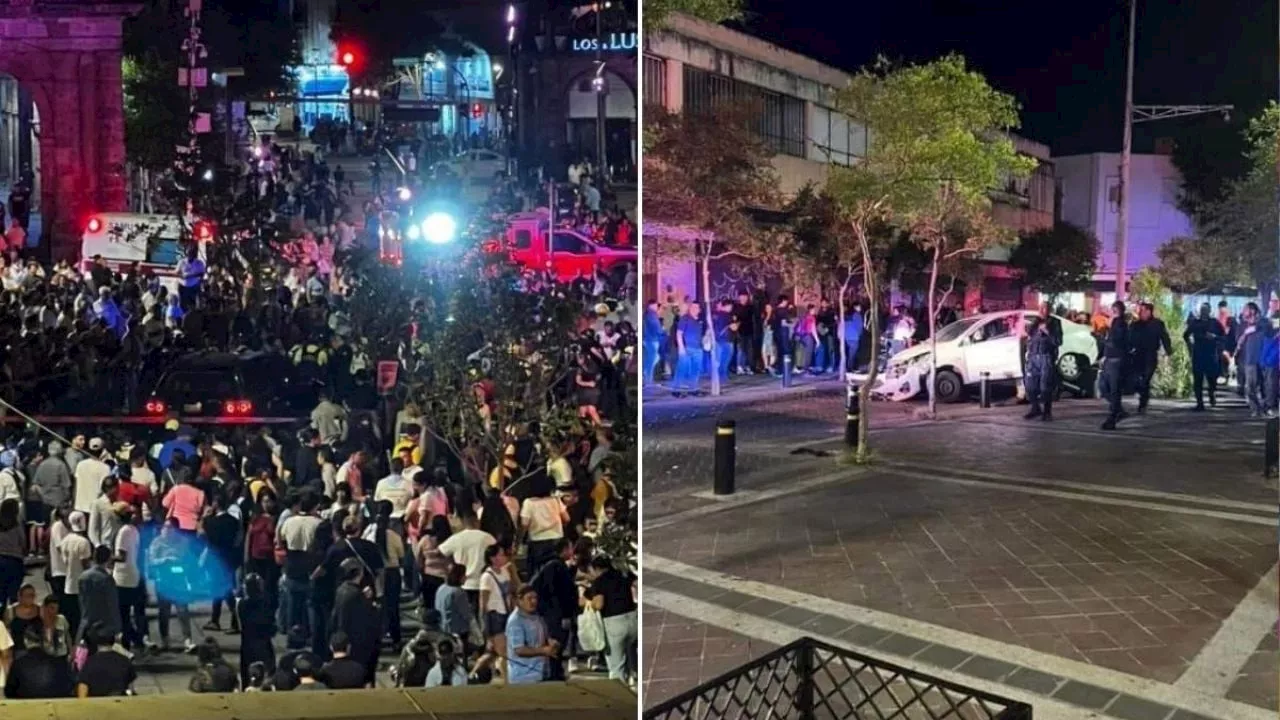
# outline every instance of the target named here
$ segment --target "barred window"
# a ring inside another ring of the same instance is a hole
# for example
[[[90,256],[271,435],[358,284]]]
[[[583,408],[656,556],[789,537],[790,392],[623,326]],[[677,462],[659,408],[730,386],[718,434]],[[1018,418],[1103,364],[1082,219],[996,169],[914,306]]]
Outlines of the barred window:
[[[805,102],[799,99],[701,69],[684,65],[684,111],[690,113],[706,113],[726,103],[743,103],[754,107],[756,111],[752,129],[777,153],[805,158],[806,142]]]
[[[851,165],[857,158],[864,157],[867,151],[867,134],[864,126],[850,119],[838,111],[815,105],[813,112],[813,126],[810,138],[813,142],[813,147],[809,155],[809,159],[821,162],[828,162],[841,165]]]
[[[645,54],[643,58],[643,103],[647,106],[667,106],[666,89],[665,64],[663,59]]]

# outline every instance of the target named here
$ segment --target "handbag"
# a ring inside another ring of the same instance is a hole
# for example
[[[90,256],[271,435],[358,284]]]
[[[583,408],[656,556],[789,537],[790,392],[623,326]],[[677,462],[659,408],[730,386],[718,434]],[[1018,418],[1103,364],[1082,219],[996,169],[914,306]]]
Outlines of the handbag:
[[[583,652],[590,653],[604,652],[607,644],[603,619],[599,611],[589,605],[578,618],[578,639],[579,645]]]

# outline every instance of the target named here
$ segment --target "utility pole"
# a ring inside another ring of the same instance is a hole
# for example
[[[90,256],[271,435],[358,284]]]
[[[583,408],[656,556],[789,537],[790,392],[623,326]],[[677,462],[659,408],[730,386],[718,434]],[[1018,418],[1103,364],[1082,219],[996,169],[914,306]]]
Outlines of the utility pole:
[[[1136,10],[1137,0],[1129,0],[1129,11],[1124,124],[1118,193],[1119,208],[1116,241],[1116,300],[1121,301],[1126,300],[1127,282],[1127,265],[1128,197],[1129,193],[1133,115],[1134,56],[1135,52]]]
[[[1132,133],[1133,125],[1139,123],[1213,113],[1218,113],[1227,119],[1234,106],[1229,104],[1221,105],[1135,105],[1133,100],[1136,17],[1136,0],[1129,0],[1129,17],[1124,128],[1118,190],[1118,223],[1116,239],[1116,300],[1125,301],[1127,292],[1127,241],[1129,218],[1129,203],[1131,176]]]
[[[596,72],[592,85],[597,97],[596,142],[597,166],[601,182],[607,175],[608,163],[606,153],[607,88],[603,50],[602,16],[605,6],[604,0],[598,0],[595,7],[596,39],[596,48],[595,52]]]
[[[207,68],[201,66],[202,61],[207,58],[207,48],[201,41],[201,24],[202,0],[188,0],[184,13],[188,20],[188,33],[182,42],[181,48],[187,64],[179,69],[178,85],[188,89],[189,122],[186,144],[176,146],[175,168],[179,177],[186,177],[191,186],[186,189],[192,196],[196,193],[202,164],[198,136],[211,130],[210,115],[198,112],[199,88],[207,86]],[[188,207],[182,209],[183,216],[180,224],[189,229],[193,212],[192,202],[189,196]]]

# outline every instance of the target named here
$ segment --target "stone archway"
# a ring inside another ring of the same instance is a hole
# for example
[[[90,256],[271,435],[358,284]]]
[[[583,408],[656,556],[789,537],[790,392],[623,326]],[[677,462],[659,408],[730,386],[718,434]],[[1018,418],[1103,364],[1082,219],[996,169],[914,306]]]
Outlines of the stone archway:
[[[123,92],[121,71],[123,20],[143,7],[134,0],[9,0],[0,5],[0,73],[10,75],[31,94],[40,119],[40,204],[44,226],[41,252],[50,258],[74,258],[78,253],[81,221],[95,212],[126,210]]]

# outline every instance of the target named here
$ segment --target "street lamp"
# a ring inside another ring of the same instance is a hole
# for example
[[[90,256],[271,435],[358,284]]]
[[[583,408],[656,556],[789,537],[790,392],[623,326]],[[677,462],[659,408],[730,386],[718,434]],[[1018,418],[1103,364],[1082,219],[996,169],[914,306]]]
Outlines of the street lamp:
[[[1221,113],[1227,120],[1234,105],[1135,105],[1133,99],[1135,39],[1136,29],[1136,0],[1129,0],[1129,16],[1124,123],[1118,194],[1118,224],[1116,242],[1116,300],[1124,301],[1127,293],[1127,243],[1129,208],[1129,189],[1131,173],[1132,128],[1135,123],[1211,113]]]

